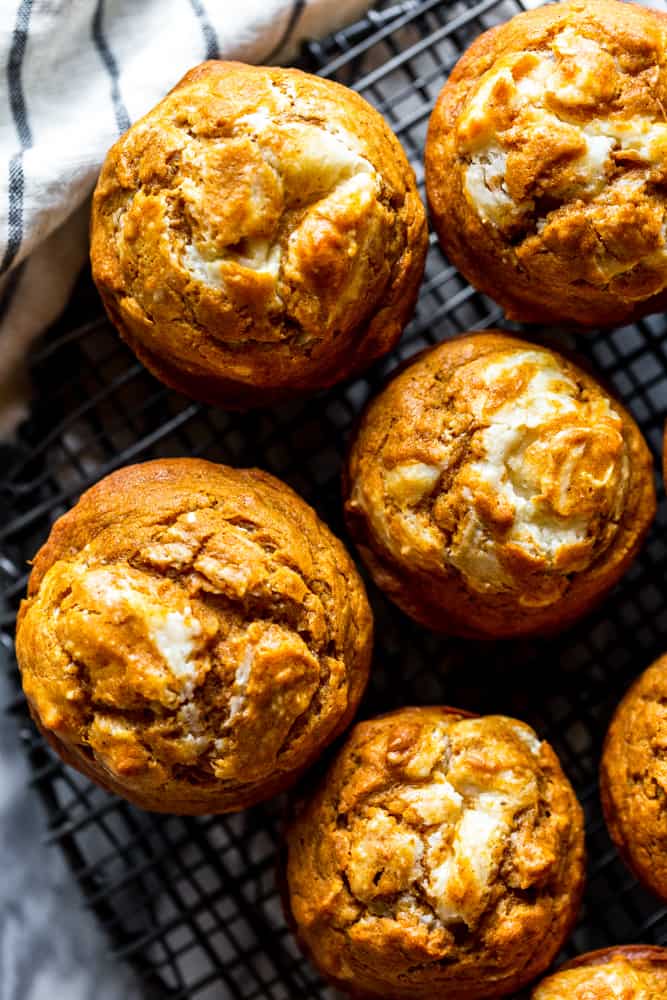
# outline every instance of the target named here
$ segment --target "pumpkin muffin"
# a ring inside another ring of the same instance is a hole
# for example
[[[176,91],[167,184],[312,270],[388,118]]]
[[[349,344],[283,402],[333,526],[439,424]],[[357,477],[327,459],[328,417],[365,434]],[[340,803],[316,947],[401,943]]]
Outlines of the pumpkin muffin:
[[[243,408],[326,387],[361,370],[394,345],[413,309],[422,275],[427,244],[425,214],[411,169],[399,143],[378,112],[357,94],[340,85],[293,69],[259,67],[211,60],[191,70],[172,92],[118,140],[106,157],[93,200],[91,253],[93,274],[109,316],[132,349],[159,379],[195,398],[233,408]]]
[[[606,737],[600,771],[602,805],[610,834],[622,858],[645,885],[667,902],[667,757],[667,654],[658,660],[639,677],[623,698],[614,715]]]
[[[326,979],[356,997],[380,997],[384,1000],[479,1000],[512,994],[547,968],[568,935],[579,908],[584,876],[582,811],[552,749],[525,724],[502,716],[472,717],[449,707],[405,708],[356,725],[314,796],[303,805],[287,834],[287,877],[290,917],[305,948]]]
[[[471,283],[498,301],[512,320],[545,323],[570,322],[586,326],[617,325],[667,306],[667,16],[659,11],[616,0],[577,0],[547,5],[519,15],[479,36],[459,61],[439,97],[431,117],[426,148],[426,185],[433,221],[444,250]]]
[[[542,981],[532,992],[530,1000],[662,1000],[667,994],[667,949],[655,946],[618,946],[585,954],[561,967],[556,973]]]
[[[347,526],[376,582],[407,614],[436,631],[478,638],[497,638],[554,632],[572,623],[595,605],[619,579],[639,549],[656,509],[651,455],[633,418],[590,376],[558,353],[496,331],[465,335],[426,351],[396,375],[366,409],[351,447],[345,485]]]
[[[258,470],[238,470],[196,459],[168,459],[123,468],[94,485],[56,524],[34,560],[28,591],[18,616],[17,653],[25,691],[35,723],[63,759],[105,788],[147,809],[188,815],[238,810],[285,788],[350,721],[366,684],[371,648],[371,617],[362,583],[346,551],[306,503],[282,482]]]

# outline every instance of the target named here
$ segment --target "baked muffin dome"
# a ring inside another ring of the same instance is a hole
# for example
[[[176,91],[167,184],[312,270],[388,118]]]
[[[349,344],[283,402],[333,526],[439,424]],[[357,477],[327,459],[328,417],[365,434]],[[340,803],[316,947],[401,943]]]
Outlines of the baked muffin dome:
[[[551,632],[564,627],[589,610],[622,575],[639,548],[656,509],[651,456],[634,420],[593,378],[557,353],[495,331],[453,339],[425,352],[393,378],[367,408],[351,448],[345,485],[347,525],[378,585],[407,613],[434,630],[465,636],[495,638]]]
[[[667,995],[667,949],[655,946],[619,946],[585,954],[568,963],[537,986],[531,994],[531,1000],[659,1000]]]
[[[241,808],[281,791],[349,723],[363,691],[369,667],[372,623],[363,585],[345,549],[303,500],[278,479],[257,470],[237,470],[196,459],[169,459],[123,468],[94,485],[56,524],[34,560],[28,592],[18,617],[17,654],[27,699],[38,727],[64,760],[106,788],[149,810],[187,814],[225,812]]]
[[[413,309],[423,271],[427,240],[424,211],[411,169],[399,143],[378,112],[354,92],[338,84],[295,70],[210,61],[191,70],[170,94],[119,139],[106,158],[92,203],[92,272],[110,317],[139,358],[164,382],[196,398],[231,407],[262,405],[281,397],[326,387],[360,370],[394,345]]]
[[[584,325],[611,325],[666,308],[667,300],[667,80],[667,19],[662,12],[615,0],[577,0],[545,6],[520,15],[480,36],[461,58],[441,93],[431,118],[426,149],[426,184],[433,221],[444,250],[469,281],[496,299],[512,319],[530,322],[572,322]]]
[[[287,834],[287,877],[291,915],[302,943],[325,976],[355,996],[413,1000],[478,1000],[511,994],[544,970],[562,945],[577,914],[584,878],[582,811],[552,749],[525,724],[502,716],[470,717],[452,708],[406,708],[356,725],[313,798],[305,804]]]
[[[665,795],[667,788],[667,761],[664,756],[667,745],[667,654],[640,675],[621,701],[614,715],[606,737],[600,770],[601,798],[608,829],[623,859],[645,885],[663,899],[667,901],[667,814],[665,810]]]

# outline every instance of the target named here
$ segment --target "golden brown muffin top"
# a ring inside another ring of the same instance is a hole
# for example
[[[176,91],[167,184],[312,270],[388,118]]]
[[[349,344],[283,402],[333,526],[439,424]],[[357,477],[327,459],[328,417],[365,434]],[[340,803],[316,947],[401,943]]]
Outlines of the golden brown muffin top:
[[[584,955],[546,979],[533,990],[530,1000],[662,1000],[667,994],[667,950],[658,947],[642,946],[629,946],[609,949]]]
[[[634,490],[632,460],[641,436],[622,409],[592,378],[553,351],[493,332],[460,338],[428,351],[401,372],[369,407],[351,452],[348,511],[352,521],[363,516],[376,549],[402,568],[436,580],[454,576],[474,596],[506,599],[528,612],[548,609],[568,592],[577,576],[590,570],[618,540],[624,514]],[[641,442],[645,489],[652,495],[649,455]]]
[[[624,859],[647,886],[663,898],[667,900],[667,813],[665,809],[667,798],[667,654],[640,675],[618,706],[607,733],[601,765],[601,784],[602,800],[609,831]]]
[[[474,44],[453,73],[443,107],[434,114],[434,147],[451,142],[453,162],[462,175],[461,196],[508,259],[520,270],[515,288],[500,289],[500,296],[521,293],[526,275],[534,282],[534,297],[560,294],[564,300],[545,303],[555,312],[567,316],[574,303],[567,301],[568,288],[584,296],[586,286],[604,292],[628,314],[633,304],[663,291],[667,285],[667,117],[667,76],[666,63],[667,20],[662,13],[615,0],[576,0],[521,14],[483,36]],[[432,186],[435,207],[449,193],[436,191],[438,166],[434,149]],[[582,322],[607,322],[603,312]]]
[[[122,136],[108,154],[95,192],[91,250],[95,278],[113,314],[148,350],[193,375],[216,375],[269,385],[310,372],[315,378],[345,350],[366,351],[353,342],[400,288],[409,299],[420,277],[426,241],[424,213],[410,168],[399,143],[379,114],[354,91],[300,71],[212,61],[193,69],[167,97]]]
[[[583,877],[583,839],[581,810],[551,748],[523,723],[500,716],[468,717],[453,710],[436,707],[403,709],[357,725],[313,799],[306,804],[288,833],[288,877],[292,915],[304,943],[324,973],[355,994],[431,999],[439,988],[450,1000],[504,995],[548,965],[576,913]]]
[[[307,505],[283,483],[257,470],[236,470],[199,460],[171,459],[122,469],[98,483],[57,523],[35,559],[27,596],[18,615],[17,650],[26,695],[39,723],[117,785],[122,794],[158,809],[165,787],[171,797],[162,808],[185,811],[197,803],[232,808],[261,795],[264,784],[301,766],[347,722],[364,688],[370,653],[371,620],[363,588],[348,554]]]

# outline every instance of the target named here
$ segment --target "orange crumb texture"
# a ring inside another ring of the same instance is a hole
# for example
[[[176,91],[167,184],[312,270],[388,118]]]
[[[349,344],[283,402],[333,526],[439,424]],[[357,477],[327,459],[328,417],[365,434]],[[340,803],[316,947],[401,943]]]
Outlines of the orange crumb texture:
[[[474,284],[498,300],[511,318],[532,322],[572,321],[588,326],[617,324],[665,307],[667,297],[667,16],[662,12],[615,0],[572,0],[526,12],[478,37],[460,60],[439,97],[431,119],[426,151],[427,189],[435,226],[449,257]]]
[[[46,544],[37,554],[18,622],[17,651],[25,692],[36,723],[65,759],[104,786],[147,808],[178,813],[219,812],[240,808],[285,787],[350,720],[366,683],[371,647],[371,617],[363,586],[346,551],[305,502],[277,479],[256,470],[235,470],[192,458],[151,462],[118,471],[94,486],[54,527]]]
[[[349,88],[295,70],[210,61],[191,70],[168,96],[123,135],[108,153],[94,196],[91,250],[93,275],[110,316],[135,352],[160,378],[194,396],[230,406],[259,405],[286,393],[319,389],[356,372],[393,346],[412,311],[423,271],[427,242],[425,215],[412,172],[400,144],[379,113]]]

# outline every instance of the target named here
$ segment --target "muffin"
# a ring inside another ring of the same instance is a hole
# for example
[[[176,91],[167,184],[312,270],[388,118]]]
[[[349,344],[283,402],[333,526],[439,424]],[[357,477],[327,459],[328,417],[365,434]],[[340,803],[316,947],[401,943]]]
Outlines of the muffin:
[[[600,777],[602,805],[609,832],[622,858],[640,880],[663,900],[667,901],[667,813],[665,809],[667,792],[667,654],[659,659],[638,678],[619,704],[607,733],[601,762]]]
[[[384,1000],[479,1000],[509,995],[546,969],[566,939],[578,911],[584,879],[582,811],[552,749],[525,724],[502,716],[472,717],[449,707],[404,708],[356,725],[313,798],[305,804],[287,832],[287,877],[290,918],[305,949],[328,980],[356,997],[380,997]]]
[[[667,995],[667,949],[655,946],[618,946],[585,954],[566,964],[553,975],[542,981],[532,992],[530,1000],[618,1000],[658,1000]]]
[[[547,5],[520,15],[478,37],[459,61],[439,97],[431,117],[426,148],[426,186],[433,222],[445,252],[471,283],[498,301],[511,319],[542,323],[569,322],[585,326],[614,325],[667,307],[667,290],[667,19],[662,12],[615,0],[578,0]]]
[[[582,616],[616,583],[637,552],[656,510],[651,455],[633,419],[592,377],[555,352],[493,330],[451,340],[425,352],[393,378],[366,409],[351,448],[344,489],[348,527],[377,583],[407,614],[436,631],[478,638],[496,638],[555,632]]]
[[[336,83],[295,70],[209,60],[189,72],[171,93],[119,139],[107,155],[93,199],[91,246],[93,275],[111,320],[144,364],[161,380],[195,398],[233,408],[243,408],[326,387],[357,372],[393,347],[412,311],[422,274],[427,243],[425,216],[413,173],[398,141],[380,115],[356,93]]]
[[[236,470],[193,458],[152,461],[119,470],[96,484],[56,524],[34,560],[28,591],[18,616],[17,653],[26,697],[38,728],[63,759],[103,787],[146,809],[183,814],[218,813],[240,809],[284,789],[350,721],[364,689],[370,662],[372,621],[363,585],[345,549],[303,500],[278,479],[257,470]]]

